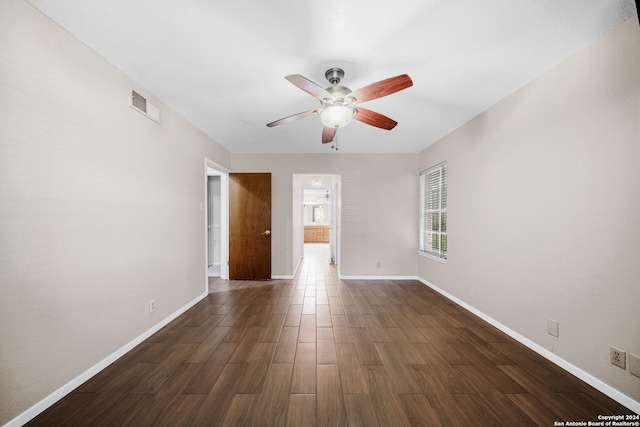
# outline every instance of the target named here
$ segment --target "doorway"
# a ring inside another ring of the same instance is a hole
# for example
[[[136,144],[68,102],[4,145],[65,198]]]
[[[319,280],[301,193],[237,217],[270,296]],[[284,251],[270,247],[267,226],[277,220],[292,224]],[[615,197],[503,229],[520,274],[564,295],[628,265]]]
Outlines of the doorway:
[[[206,180],[206,189],[205,193],[206,197],[206,255],[207,277],[218,277],[228,280],[228,171],[222,167],[209,160],[205,160]]]
[[[221,258],[220,254],[221,244],[220,240],[221,232],[221,227],[220,223],[221,215],[220,199],[221,195],[221,177],[218,175],[208,175],[207,192],[208,197],[207,204],[207,231],[208,253],[208,260],[207,264],[209,277],[220,277],[221,263]]]
[[[294,248],[298,249],[296,260],[300,261],[308,255],[317,256],[321,253],[327,264],[338,265],[340,243],[339,239],[340,217],[340,175],[324,174],[313,175],[307,174],[294,174],[294,234]]]

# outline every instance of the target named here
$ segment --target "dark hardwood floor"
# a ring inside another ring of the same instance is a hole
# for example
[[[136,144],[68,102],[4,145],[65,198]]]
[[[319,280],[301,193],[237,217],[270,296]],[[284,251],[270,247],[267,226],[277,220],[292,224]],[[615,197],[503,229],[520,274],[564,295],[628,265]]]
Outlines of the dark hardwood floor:
[[[596,421],[599,414],[634,414],[625,408],[417,281],[339,281],[334,270],[328,264],[326,245],[307,245],[304,261],[295,279],[260,282],[210,280],[210,295],[150,338],[30,422],[30,426],[252,426],[271,425],[294,426],[554,426],[554,421]]]

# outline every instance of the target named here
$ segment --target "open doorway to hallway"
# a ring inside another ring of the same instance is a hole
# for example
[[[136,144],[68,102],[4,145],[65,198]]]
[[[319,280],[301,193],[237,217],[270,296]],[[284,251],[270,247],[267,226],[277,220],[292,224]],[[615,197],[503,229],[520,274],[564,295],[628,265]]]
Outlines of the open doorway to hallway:
[[[228,279],[228,175],[226,170],[213,162],[206,160],[206,231],[207,277],[219,277],[223,279]]]
[[[220,277],[221,269],[221,258],[220,254],[221,244],[220,240],[221,232],[220,218],[221,209],[220,205],[221,179],[220,175],[208,175],[207,188],[208,199],[207,202],[207,229],[208,257],[207,264],[209,277]]]
[[[340,176],[331,174],[295,174],[294,179],[294,217],[293,225],[294,249],[299,247],[299,255],[295,258],[300,261],[308,256],[307,252],[312,251],[314,257],[326,254],[325,262],[328,264],[337,265],[339,261],[340,235],[339,231],[340,225]]]

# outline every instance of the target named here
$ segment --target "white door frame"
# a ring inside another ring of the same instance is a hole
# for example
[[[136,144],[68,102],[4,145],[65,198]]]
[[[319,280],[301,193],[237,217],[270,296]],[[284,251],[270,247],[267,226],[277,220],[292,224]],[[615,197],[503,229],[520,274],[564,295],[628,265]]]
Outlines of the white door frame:
[[[228,178],[229,170],[210,160],[205,157],[205,172],[204,176],[205,184],[205,209],[209,208],[207,188],[208,176],[220,176],[220,188],[221,192],[220,203],[221,216],[220,221],[220,264],[221,270],[220,275],[221,279],[228,280],[229,276],[228,260],[229,256],[229,232],[228,209]],[[205,269],[207,269],[208,261],[209,257],[208,252],[209,243],[206,237],[208,232],[207,218],[206,214],[204,219],[205,241]],[[207,280],[207,293],[208,291],[208,278]]]

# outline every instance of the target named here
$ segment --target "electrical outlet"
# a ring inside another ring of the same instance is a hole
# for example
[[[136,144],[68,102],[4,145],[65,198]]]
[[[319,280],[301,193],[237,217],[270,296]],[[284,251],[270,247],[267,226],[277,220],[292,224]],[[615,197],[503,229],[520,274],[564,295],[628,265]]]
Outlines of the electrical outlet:
[[[615,365],[623,369],[626,369],[626,352],[612,346],[611,348],[610,346],[610,362]]]
[[[629,353],[629,372],[633,375],[640,377],[640,356],[636,355],[632,353]]]
[[[555,320],[548,318],[547,321],[547,333],[555,337],[559,337],[559,322]]]
[[[151,299],[149,302],[148,310],[149,314],[155,312],[156,310],[156,301],[155,299]]]

